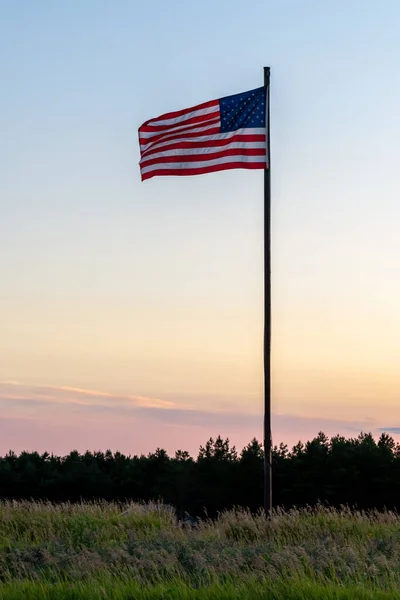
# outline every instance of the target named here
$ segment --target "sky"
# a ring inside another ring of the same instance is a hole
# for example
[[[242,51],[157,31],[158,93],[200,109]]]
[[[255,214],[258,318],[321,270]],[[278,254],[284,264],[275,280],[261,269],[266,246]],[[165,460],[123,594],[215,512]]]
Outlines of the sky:
[[[171,454],[180,447],[195,455],[209,437],[227,436],[239,450],[254,437],[262,440],[263,402],[263,171],[228,171],[193,177],[160,177],[140,182],[137,129],[145,120],[165,113],[263,85],[263,66],[271,67],[272,381],[273,444],[307,441],[321,431],[353,437],[361,431],[390,432],[400,441],[400,253],[398,227],[400,220],[400,79],[397,72],[400,53],[400,4],[395,0],[376,1],[265,0],[139,1],[72,0],[68,2],[0,0],[0,344],[0,452],[34,450],[66,454],[72,450],[116,449],[129,454],[146,454],[162,446]]]

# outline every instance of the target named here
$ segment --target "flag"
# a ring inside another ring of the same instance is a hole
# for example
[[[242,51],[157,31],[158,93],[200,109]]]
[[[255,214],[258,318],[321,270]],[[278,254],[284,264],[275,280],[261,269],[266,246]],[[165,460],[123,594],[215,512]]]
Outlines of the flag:
[[[266,110],[266,87],[252,90],[203,103],[193,107],[169,113],[147,121],[139,128],[139,141],[141,157],[140,163],[141,179],[145,180],[155,176],[182,175],[195,175],[228,169],[267,169]]]

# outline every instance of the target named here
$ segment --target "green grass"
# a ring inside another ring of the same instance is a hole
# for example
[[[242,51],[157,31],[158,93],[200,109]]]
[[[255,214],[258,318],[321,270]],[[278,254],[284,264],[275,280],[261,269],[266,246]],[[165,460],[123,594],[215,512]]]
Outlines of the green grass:
[[[51,585],[43,583],[23,583],[3,585],[1,598],[9,600],[90,600],[202,600],[350,600],[400,600],[400,594],[396,589],[386,592],[377,590],[373,591],[354,586],[341,587],[329,584],[324,585],[306,581],[298,582],[251,583],[235,585],[227,583],[223,585],[213,584],[207,587],[194,589],[185,584],[178,582],[172,585],[159,584],[152,586],[139,586],[135,584],[116,582],[111,585],[99,585],[95,583],[84,583],[78,584],[60,583]]]
[[[323,508],[275,512],[271,521],[266,521],[262,513],[255,516],[246,511],[225,512],[215,523],[203,521],[198,528],[177,528],[172,508],[160,505],[119,505],[115,503],[69,504],[57,505],[29,502],[0,502],[0,600],[74,599],[79,600],[113,598],[122,600],[179,599],[296,599],[400,599],[400,518],[394,513],[353,513],[345,508],[339,511]]]

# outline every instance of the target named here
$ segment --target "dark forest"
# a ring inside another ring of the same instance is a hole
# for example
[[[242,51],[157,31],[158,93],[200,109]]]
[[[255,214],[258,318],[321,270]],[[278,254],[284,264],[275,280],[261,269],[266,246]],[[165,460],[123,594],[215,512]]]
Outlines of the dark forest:
[[[161,448],[146,456],[126,456],[118,452],[87,452],[83,454],[73,451],[63,458],[48,453],[24,452],[18,455],[11,451],[0,459],[0,497],[4,499],[28,499],[58,502],[102,499],[121,501],[160,501],[175,506],[178,516],[186,511],[192,515],[214,517],[222,510],[240,506],[256,511],[263,505],[263,450],[255,438],[239,453],[228,441],[218,437],[201,446],[197,457],[193,458],[185,451],[177,451],[172,458]],[[358,509],[397,509],[400,505],[400,446],[385,432],[376,442],[371,434],[361,433],[358,437],[346,439],[340,436],[329,438],[320,432],[314,439],[306,443],[299,443],[291,449],[282,444],[273,448],[273,489],[274,505],[288,509],[292,507],[313,506],[319,503],[335,506],[346,505]]]

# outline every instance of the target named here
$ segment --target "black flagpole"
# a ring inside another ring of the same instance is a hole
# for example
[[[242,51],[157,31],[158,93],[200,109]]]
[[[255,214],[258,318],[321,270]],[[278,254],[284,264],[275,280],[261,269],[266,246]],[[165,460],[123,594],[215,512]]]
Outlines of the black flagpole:
[[[271,202],[270,153],[270,67],[264,67],[264,85],[266,89],[266,128],[267,150],[267,167],[264,172],[264,508],[266,516],[270,518],[272,511],[272,447],[271,424],[271,222]]]

